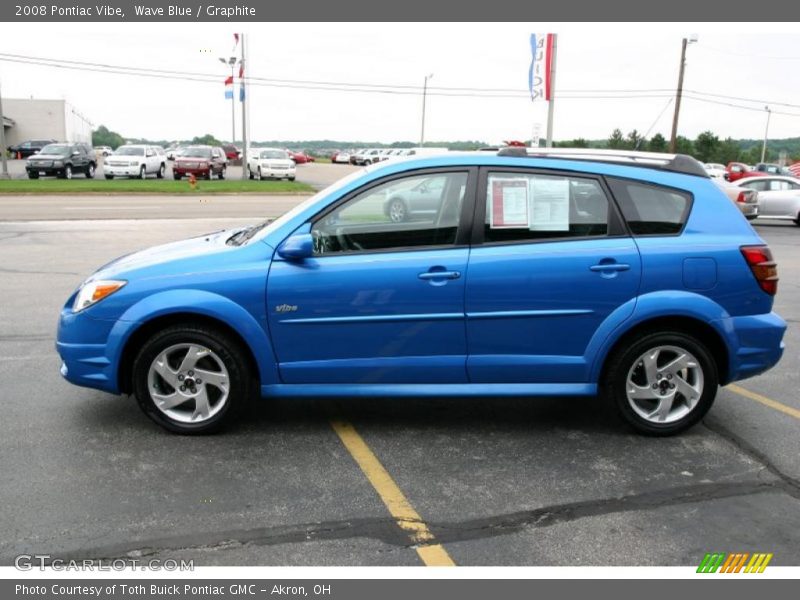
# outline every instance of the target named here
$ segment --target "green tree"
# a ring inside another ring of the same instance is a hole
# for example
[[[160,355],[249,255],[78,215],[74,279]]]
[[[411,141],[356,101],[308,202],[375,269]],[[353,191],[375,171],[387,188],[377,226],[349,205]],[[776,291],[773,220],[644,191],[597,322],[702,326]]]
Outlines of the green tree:
[[[628,133],[626,140],[626,147],[632,150],[640,150],[644,149],[646,141],[639,133],[636,128]]]
[[[687,138],[682,136],[677,136],[676,141],[676,152],[680,154],[694,155],[695,151],[693,142]]]
[[[667,141],[661,133],[656,133],[650,140],[647,145],[647,149],[652,152],[666,152],[668,146]]]
[[[96,130],[92,132],[92,142],[93,146],[110,146],[113,150],[125,143],[125,139],[119,134],[109,130],[105,125],[100,125]]]
[[[211,134],[206,134],[202,136],[197,136],[192,139],[191,144],[200,145],[220,146],[222,143],[218,140]]]
[[[737,142],[732,139],[733,138],[728,137],[719,144],[714,155],[711,160],[711,161],[720,163],[726,165],[730,162],[739,161],[740,148]]]
[[[624,149],[626,146],[626,142],[620,129],[619,128],[615,128],[612,133],[607,142],[607,147],[610,149]]]
[[[711,161],[713,157],[717,154],[720,144],[719,138],[710,131],[705,131],[698,135],[698,136],[694,143],[695,157],[700,161],[705,163]]]

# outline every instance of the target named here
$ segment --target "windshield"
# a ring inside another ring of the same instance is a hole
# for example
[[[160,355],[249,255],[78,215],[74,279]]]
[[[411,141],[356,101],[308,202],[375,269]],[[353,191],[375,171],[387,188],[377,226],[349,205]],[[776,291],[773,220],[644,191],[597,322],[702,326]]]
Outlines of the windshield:
[[[306,210],[322,198],[344,188],[354,181],[362,177],[368,171],[362,168],[339,180],[316,194],[273,221],[261,230],[263,233],[259,238],[272,232],[279,228],[292,219]]]
[[[60,155],[65,155],[69,154],[70,150],[70,146],[65,144],[49,144],[40,151],[41,154]]]
[[[128,146],[122,146],[116,150],[115,154],[125,156],[140,156],[144,155],[144,147]]]
[[[288,159],[288,155],[285,151],[277,150],[268,150],[260,152],[260,159]]]
[[[189,147],[184,150],[181,154],[182,157],[199,158],[211,158],[211,149],[202,147]]]

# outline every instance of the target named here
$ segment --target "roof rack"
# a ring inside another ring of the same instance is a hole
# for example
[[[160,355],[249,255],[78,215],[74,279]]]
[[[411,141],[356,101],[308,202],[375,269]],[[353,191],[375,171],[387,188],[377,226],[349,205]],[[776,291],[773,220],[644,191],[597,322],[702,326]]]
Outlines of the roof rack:
[[[708,178],[708,176],[702,164],[691,156],[680,154],[673,154],[617,150],[578,148],[536,148],[514,147],[510,146],[499,149],[497,156],[516,157],[563,159],[615,163],[657,169]]]

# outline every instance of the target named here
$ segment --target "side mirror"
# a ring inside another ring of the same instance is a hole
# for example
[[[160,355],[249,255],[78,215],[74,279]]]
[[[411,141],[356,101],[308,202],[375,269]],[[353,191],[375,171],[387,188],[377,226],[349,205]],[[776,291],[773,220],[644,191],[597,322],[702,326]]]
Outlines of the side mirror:
[[[277,253],[283,258],[287,260],[301,261],[303,259],[312,257],[314,252],[313,245],[313,238],[311,234],[307,233],[297,234],[290,237],[279,246]]]

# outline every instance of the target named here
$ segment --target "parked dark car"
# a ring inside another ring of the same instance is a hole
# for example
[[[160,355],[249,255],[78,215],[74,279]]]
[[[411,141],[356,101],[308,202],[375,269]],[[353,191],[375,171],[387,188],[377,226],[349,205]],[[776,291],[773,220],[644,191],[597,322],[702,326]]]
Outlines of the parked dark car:
[[[16,145],[12,145],[7,148],[8,151],[14,155],[18,155],[22,158],[26,158],[42,150],[46,146],[57,142],[53,139],[48,139],[46,140],[29,140]]]
[[[89,144],[79,143],[53,143],[45,146],[36,154],[27,159],[26,166],[26,171],[30,179],[37,179],[41,176],[55,176],[66,179],[71,179],[75,173],[82,173],[88,178],[94,178],[96,167],[96,157],[93,149]]]
[[[191,174],[211,180],[213,174],[223,180],[225,176],[227,162],[224,151],[221,147],[203,146],[188,146],[181,155],[176,157],[173,166],[173,173],[174,179],[178,180]]]

